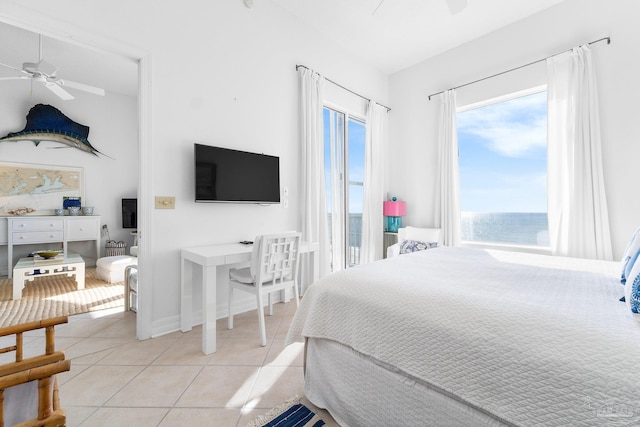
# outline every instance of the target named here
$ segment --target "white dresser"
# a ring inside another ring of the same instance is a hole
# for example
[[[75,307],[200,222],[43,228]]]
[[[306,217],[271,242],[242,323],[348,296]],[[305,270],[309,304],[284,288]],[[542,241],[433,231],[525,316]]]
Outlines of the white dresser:
[[[12,278],[13,268],[13,246],[20,245],[50,243],[62,243],[66,254],[68,247],[68,242],[83,241],[95,241],[95,249],[96,259],[100,258],[100,241],[101,237],[99,216],[17,216],[15,217],[6,217],[7,224],[5,230],[6,234],[6,244],[3,239],[3,233],[0,231],[0,243],[8,245],[8,277]]]

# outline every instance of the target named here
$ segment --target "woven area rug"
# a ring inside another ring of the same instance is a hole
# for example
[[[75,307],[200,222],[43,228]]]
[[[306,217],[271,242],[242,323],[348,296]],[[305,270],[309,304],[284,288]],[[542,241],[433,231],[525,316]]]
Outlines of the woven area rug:
[[[95,278],[95,268],[86,268],[85,290],[78,290],[74,279],[65,275],[41,277],[37,277],[32,281],[28,281],[22,292],[22,298],[18,300],[12,300],[12,279],[0,279],[0,327],[9,326],[59,316],[65,316],[124,306],[124,282],[110,284]]]
[[[282,405],[271,410],[266,414],[257,418],[257,419],[247,425],[247,427],[319,427],[325,425],[324,421],[317,415],[304,405],[300,403],[300,398],[296,396],[290,399]]]

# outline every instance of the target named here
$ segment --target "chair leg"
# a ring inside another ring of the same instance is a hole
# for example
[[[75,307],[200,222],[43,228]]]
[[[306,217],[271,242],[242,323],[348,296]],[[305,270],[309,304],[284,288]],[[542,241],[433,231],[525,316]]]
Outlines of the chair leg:
[[[258,310],[259,322],[261,341],[261,346],[266,346],[266,332],[264,314],[263,297],[261,292],[258,292],[257,295]]]
[[[233,292],[233,287],[234,286],[230,285],[228,291],[228,329],[233,329],[233,312],[232,308]]]
[[[268,312],[269,316],[273,316],[273,307],[272,298],[272,294],[271,292],[267,294],[268,302],[268,307],[269,311]]]

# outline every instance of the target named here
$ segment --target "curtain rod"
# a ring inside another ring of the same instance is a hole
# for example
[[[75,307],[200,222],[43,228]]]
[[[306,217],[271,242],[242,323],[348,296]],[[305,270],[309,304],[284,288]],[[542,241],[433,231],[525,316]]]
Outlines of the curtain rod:
[[[546,60],[553,57],[563,53],[571,51],[570,49],[560,53],[541,59],[510,69],[464,84],[454,87],[448,90],[457,89],[473,84],[517,70],[523,68],[527,67]],[[611,37],[604,37],[602,38],[588,43],[588,45],[592,45],[599,42],[607,40],[607,45],[611,43]],[[429,101],[433,96],[438,95],[445,92],[445,90],[438,92],[434,93],[428,96]]]
[[[326,77],[324,77],[327,81],[353,94],[357,96],[370,102],[372,100],[368,98],[355,92],[336,82]],[[383,107],[389,112],[391,111],[391,108],[377,102],[375,103]],[[308,66],[302,65],[296,65],[296,71],[301,67],[306,69],[309,70]]]

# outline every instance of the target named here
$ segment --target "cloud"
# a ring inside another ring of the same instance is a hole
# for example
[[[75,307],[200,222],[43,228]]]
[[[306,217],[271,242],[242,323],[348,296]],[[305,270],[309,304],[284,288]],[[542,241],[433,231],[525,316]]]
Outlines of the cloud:
[[[535,94],[474,109],[457,114],[458,132],[471,134],[481,138],[489,149],[505,157],[525,157],[537,149],[546,149],[547,143],[547,125],[546,92]]]

